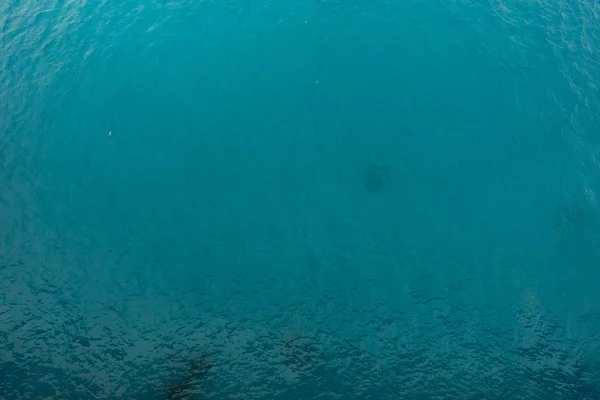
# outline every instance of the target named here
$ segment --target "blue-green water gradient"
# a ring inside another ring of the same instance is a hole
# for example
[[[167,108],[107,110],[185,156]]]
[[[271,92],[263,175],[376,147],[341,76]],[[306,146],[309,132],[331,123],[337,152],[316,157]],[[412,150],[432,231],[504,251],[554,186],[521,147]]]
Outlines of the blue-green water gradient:
[[[0,3],[0,399],[232,399],[600,399],[600,211],[598,207],[600,144],[600,9],[596,1],[554,1],[252,0],[107,1],[103,0],[5,0]]]

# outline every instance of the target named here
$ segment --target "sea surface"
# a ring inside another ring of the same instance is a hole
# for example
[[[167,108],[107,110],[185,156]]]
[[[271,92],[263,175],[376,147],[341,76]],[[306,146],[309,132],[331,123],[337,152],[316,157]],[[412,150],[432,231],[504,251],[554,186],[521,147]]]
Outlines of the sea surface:
[[[596,0],[202,0],[1,0],[0,5],[0,400],[60,399],[473,400],[600,400],[600,3]]]

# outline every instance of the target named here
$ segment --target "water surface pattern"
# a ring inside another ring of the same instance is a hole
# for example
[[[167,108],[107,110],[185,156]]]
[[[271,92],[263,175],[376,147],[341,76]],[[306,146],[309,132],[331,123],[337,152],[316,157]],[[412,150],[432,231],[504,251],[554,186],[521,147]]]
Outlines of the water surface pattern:
[[[598,207],[600,148],[600,7],[596,1],[436,0],[173,0],[5,0],[0,3],[0,399],[325,399],[600,400],[600,211]]]

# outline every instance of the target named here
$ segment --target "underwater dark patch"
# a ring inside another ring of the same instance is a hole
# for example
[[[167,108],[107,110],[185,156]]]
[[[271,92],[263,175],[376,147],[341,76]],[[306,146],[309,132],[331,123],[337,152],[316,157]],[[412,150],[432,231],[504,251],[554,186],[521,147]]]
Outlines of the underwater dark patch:
[[[584,228],[586,224],[586,219],[584,210],[579,206],[575,204],[561,204],[556,207],[553,216],[553,223],[556,236],[559,241],[564,241],[568,236],[576,231]]]
[[[366,190],[370,193],[374,194],[378,194],[384,192],[388,188],[390,183],[391,173],[389,167],[385,165],[377,165],[372,163],[366,167],[366,168],[363,172],[363,185]]]

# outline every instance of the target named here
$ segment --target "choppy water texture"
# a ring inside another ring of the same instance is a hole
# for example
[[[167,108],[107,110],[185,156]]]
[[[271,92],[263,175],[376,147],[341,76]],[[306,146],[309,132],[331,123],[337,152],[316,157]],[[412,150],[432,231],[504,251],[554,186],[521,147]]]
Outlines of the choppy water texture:
[[[598,206],[600,143],[600,7],[596,1],[565,1],[241,0],[183,1],[3,0],[0,5],[0,398],[11,400],[43,398],[66,399],[600,399],[600,213]]]

